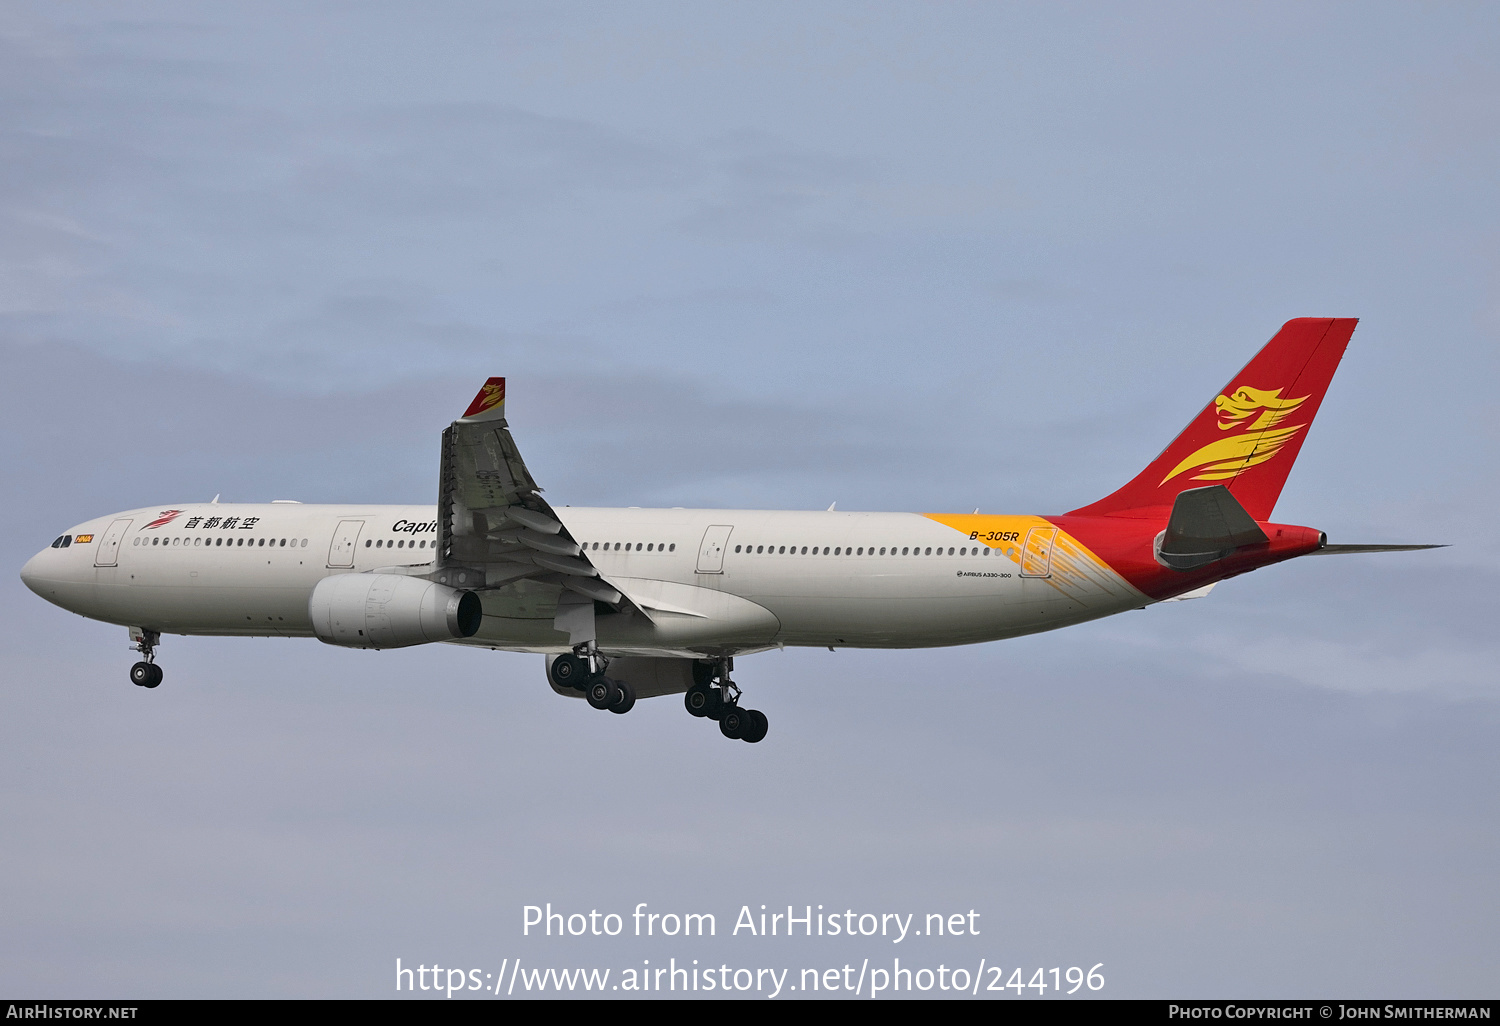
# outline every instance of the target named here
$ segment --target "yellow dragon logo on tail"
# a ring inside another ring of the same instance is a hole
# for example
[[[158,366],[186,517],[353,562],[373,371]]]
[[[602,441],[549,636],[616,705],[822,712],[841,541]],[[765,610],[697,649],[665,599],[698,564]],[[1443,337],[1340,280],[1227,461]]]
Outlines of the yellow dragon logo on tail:
[[[1188,470],[1198,470],[1191,479],[1210,481],[1230,479],[1243,470],[1271,460],[1306,424],[1279,427],[1280,423],[1297,410],[1310,396],[1282,400],[1282,388],[1273,391],[1240,386],[1216,398],[1217,427],[1222,431],[1230,431],[1255,418],[1243,431],[1207,444],[1186,457],[1163,479],[1162,484]]]

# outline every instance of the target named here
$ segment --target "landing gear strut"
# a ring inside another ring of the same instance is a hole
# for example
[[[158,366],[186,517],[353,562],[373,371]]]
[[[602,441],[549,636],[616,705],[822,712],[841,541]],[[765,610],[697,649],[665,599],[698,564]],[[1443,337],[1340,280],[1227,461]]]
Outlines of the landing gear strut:
[[[693,716],[713,719],[718,721],[721,734],[728,738],[758,744],[768,733],[768,719],[761,711],[740,708],[741,689],[730,679],[733,659],[725,657],[714,664],[698,664],[695,668],[695,683],[684,695],[685,708]]]
[[[154,650],[160,639],[160,632],[142,629],[137,632],[133,630],[131,635],[139,642],[130,648],[143,656],[142,660],[135,663],[130,670],[130,678],[133,684],[147,688],[156,688],[163,680],[163,671],[154,661]]]
[[[604,675],[609,661],[590,642],[576,647],[573,652],[562,655],[553,661],[550,670],[552,682],[560,687],[571,687],[583,692],[585,698],[593,708],[624,714],[632,709],[637,699],[630,683],[614,680]]]

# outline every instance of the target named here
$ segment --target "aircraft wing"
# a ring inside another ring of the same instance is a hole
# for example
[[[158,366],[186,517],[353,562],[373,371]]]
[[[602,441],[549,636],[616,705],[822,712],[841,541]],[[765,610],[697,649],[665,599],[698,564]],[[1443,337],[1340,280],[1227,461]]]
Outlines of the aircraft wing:
[[[546,500],[518,451],[504,416],[505,378],[493,377],[484,384],[464,415],[443,432],[438,511],[439,554],[436,578],[440,583],[481,592],[487,614],[531,619],[554,618],[556,628],[570,634],[571,645],[593,640],[594,602],[603,603],[615,611],[645,614],[629,598],[603,578]]]

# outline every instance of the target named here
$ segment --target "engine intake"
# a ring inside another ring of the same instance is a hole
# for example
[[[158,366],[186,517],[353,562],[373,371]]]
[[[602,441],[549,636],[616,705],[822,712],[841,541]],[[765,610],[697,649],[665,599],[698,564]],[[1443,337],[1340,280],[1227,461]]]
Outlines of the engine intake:
[[[326,643],[347,647],[381,649],[404,647],[473,637],[482,623],[482,603],[477,595],[418,578],[394,574],[351,573],[325,577],[314,588],[308,605],[315,635]]]

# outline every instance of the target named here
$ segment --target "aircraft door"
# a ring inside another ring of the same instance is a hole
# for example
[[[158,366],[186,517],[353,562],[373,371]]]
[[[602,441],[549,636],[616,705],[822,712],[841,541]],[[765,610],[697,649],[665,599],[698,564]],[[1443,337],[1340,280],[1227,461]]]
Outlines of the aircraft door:
[[[103,535],[96,552],[95,566],[117,566],[118,549],[124,534],[133,521],[129,519],[121,519],[113,522]]]
[[[329,553],[327,565],[332,568],[345,568],[353,566],[356,544],[364,523],[360,520],[346,520],[340,522],[335,532]]]
[[[1050,577],[1050,563],[1053,546],[1058,529],[1054,527],[1036,527],[1029,530],[1023,545],[1021,567],[1021,576],[1043,578]]]
[[[730,525],[715,525],[707,528],[701,543],[696,572],[702,574],[715,574],[722,573],[727,541],[734,528]]]

